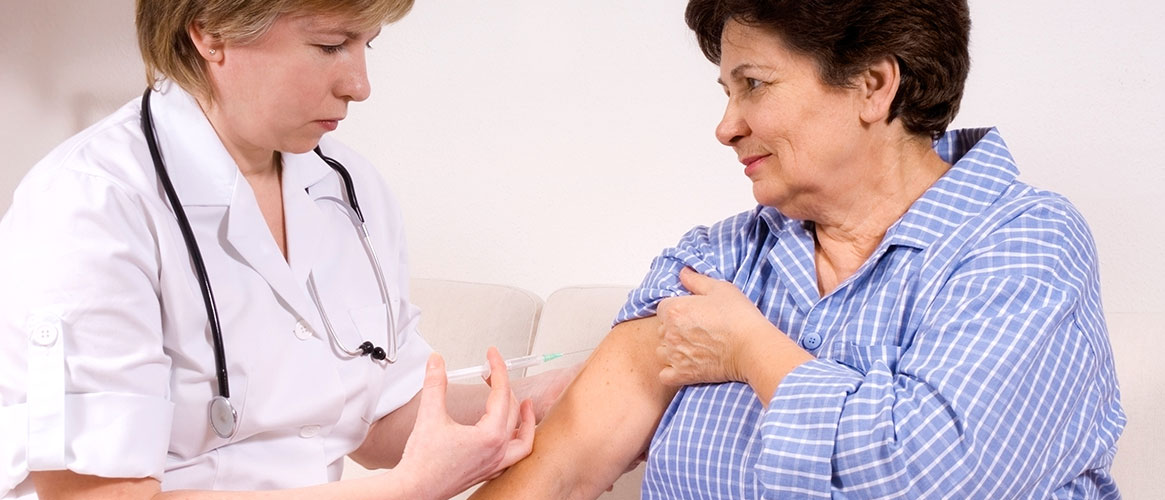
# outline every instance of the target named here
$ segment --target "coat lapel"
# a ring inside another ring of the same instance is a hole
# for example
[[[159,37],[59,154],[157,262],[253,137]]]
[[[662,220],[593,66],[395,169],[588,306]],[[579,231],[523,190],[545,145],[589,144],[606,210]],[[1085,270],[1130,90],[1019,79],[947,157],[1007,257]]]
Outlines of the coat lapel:
[[[273,292],[299,316],[308,322],[316,332],[324,332],[318,313],[307,294],[306,279],[298,279],[282,256],[260,211],[252,190],[243,176],[237,175],[234,191],[227,213],[226,244],[238,252],[239,256],[269,284]],[[288,245],[289,253],[293,252],[294,244],[289,238]],[[285,214],[286,221],[292,219]]]

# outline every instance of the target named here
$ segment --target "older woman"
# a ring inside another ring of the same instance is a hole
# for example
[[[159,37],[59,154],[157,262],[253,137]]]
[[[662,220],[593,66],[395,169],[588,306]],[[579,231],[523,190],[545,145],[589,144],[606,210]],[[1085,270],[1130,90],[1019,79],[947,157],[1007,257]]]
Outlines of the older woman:
[[[729,104],[715,136],[736,151],[759,207],[707,227],[696,227],[657,259],[616,320],[617,324],[536,435],[534,453],[477,494],[482,498],[594,498],[649,446],[643,498],[671,499],[844,497],[851,498],[1117,498],[1109,468],[1124,422],[1103,314],[1092,238],[1081,216],[1065,198],[1024,184],[998,130],[945,130],[957,111],[968,69],[969,14],[966,2],[955,0],[690,0],[686,17],[707,57],[717,64]]]
[[[136,27],[151,86],[143,96],[56,148],[27,175],[0,227],[0,476],[2,498],[409,498],[446,498],[493,475],[530,451],[534,417],[530,403],[517,404],[497,350],[490,351],[493,390],[468,386],[447,388],[443,363],[416,332],[418,310],[408,304],[405,247],[398,205],[370,163],[325,134],[337,127],[351,105],[370,96],[364,55],[384,24],[404,16],[412,0],[138,0]],[[345,454],[370,467],[393,468],[379,475],[337,483]]]

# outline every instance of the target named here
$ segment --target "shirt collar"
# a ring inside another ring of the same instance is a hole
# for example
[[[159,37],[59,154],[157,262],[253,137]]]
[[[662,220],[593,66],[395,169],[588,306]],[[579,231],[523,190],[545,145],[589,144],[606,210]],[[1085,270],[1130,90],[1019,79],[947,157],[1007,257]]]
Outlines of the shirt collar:
[[[890,226],[876,254],[893,245],[925,249],[951,228],[979,214],[1002,195],[1005,189],[1015,181],[1018,175],[1018,169],[997,128],[981,128],[949,131],[933,145],[935,150],[952,167],[921,196],[895,224]],[[769,228],[770,233],[777,237],[812,238],[812,234],[804,222],[790,219],[772,207],[757,206],[757,215]]]
[[[167,81],[161,84],[159,90],[152,93],[151,102],[154,126],[162,158],[183,206],[226,206],[230,204],[239,174],[237,165],[224,146],[194,97],[177,85]],[[284,191],[291,189],[304,190],[317,183],[331,172],[331,168],[312,151],[300,154],[282,153]]]
[[[899,221],[889,228],[881,246],[899,245],[921,249],[927,248],[952,228],[980,214],[999,198],[1009,186],[1015,182],[1019,172],[1014,160],[997,129],[993,128],[951,130],[935,143],[934,148],[941,158],[953,166],[915,202]]]

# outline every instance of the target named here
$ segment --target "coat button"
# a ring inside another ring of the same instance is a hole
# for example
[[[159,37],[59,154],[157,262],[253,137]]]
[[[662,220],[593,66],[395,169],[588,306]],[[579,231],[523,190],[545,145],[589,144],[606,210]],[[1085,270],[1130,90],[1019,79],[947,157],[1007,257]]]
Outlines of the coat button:
[[[307,340],[313,337],[313,332],[309,326],[302,321],[298,321],[295,326],[293,330],[294,334],[298,339],[303,340]]]
[[[808,350],[813,350],[820,347],[822,339],[819,334],[813,333],[809,333],[803,337],[801,342],[802,346]]]
[[[307,425],[300,428],[300,436],[303,438],[312,438],[318,435],[320,431],[320,425]]]
[[[52,346],[56,342],[60,335],[60,327],[50,324],[38,324],[32,328],[30,340],[36,345],[46,347]]]

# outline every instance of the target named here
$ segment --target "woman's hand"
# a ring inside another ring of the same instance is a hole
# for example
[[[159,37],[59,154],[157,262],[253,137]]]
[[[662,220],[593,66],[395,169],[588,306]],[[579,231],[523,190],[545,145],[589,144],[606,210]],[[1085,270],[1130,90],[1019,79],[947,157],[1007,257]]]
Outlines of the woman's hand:
[[[735,381],[749,383],[766,407],[780,381],[797,366],[814,358],[773,325],[742,292],[730,283],[702,275],[687,267],[680,272],[681,283],[691,292],[690,296],[668,298],[660,302],[657,312],[660,323],[660,343],[655,352],[664,366],[659,376],[662,383],[674,386]]]
[[[491,386],[485,413],[474,426],[457,424],[446,411],[447,380],[443,358],[434,353],[429,358],[415,425],[406,445],[401,463],[397,469],[433,498],[448,498],[480,482],[494,477],[531,452],[534,432],[534,414],[530,400],[516,406],[503,358],[492,346],[486,354],[492,372],[488,382]]]
[[[679,275],[681,282],[692,295],[668,298],[660,302],[657,312],[660,322],[660,344],[655,352],[665,366],[659,376],[663,383],[674,386],[732,381],[747,382],[740,357],[741,352],[758,330],[770,334],[780,334],[749,299],[731,283],[702,275],[689,268],[684,268]]]

